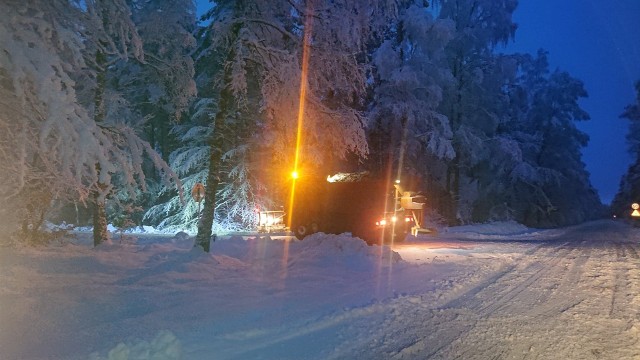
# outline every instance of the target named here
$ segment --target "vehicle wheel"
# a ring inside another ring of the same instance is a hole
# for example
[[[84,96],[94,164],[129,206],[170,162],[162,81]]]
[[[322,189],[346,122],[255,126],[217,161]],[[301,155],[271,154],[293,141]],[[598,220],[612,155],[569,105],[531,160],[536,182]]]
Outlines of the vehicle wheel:
[[[317,233],[319,231],[320,227],[317,221],[313,221],[310,226],[311,233]]]
[[[384,235],[384,243],[387,244],[402,242],[404,241],[407,235],[407,233],[401,229],[397,229],[392,233],[392,229],[388,229],[390,230],[384,232],[383,237]]]
[[[308,234],[308,230],[306,226],[304,225],[299,225],[295,227],[295,236],[300,240],[301,240]]]
[[[395,234],[395,238],[394,241],[395,243],[402,242],[406,239],[407,233],[405,232],[400,232]]]

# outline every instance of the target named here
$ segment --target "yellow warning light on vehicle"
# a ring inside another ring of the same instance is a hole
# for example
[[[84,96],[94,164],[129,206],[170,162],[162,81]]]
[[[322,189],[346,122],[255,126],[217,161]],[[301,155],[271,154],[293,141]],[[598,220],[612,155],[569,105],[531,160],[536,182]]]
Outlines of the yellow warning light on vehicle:
[[[640,211],[637,209],[640,209],[640,204],[636,203],[633,203],[631,206],[633,210],[631,214],[632,217],[640,217]]]

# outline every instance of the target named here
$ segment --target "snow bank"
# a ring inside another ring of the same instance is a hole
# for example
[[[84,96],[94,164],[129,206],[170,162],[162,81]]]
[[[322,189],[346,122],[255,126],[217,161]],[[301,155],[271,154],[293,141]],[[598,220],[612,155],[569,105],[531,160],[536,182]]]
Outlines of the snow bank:
[[[291,247],[291,252],[292,256],[295,260],[294,267],[320,267],[328,265],[335,269],[337,267],[344,270],[348,270],[369,271],[380,264],[380,258],[389,259],[393,265],[403,261],[397,252],[391,251],[388,247],[372,246],[367,245],[365,241],[347,234],[337,235],[317,233],[305,238],[303,241],[293,243]]]
[[[120,343],[114,348],[109,351],[106,357],[102,357],[97,353],[93,353],[89,356],[89,360],[175,360],[182,359],[182,346],[180,342],[173,333],[167,330],[161,330],[151,342],[141,340],[136,343],[130,344]]]
[[[450,227],[442,230],[440,237],[448,239],[456,239],[496,241],[535,241],[548,240],[560,236],[566,232],[566,229],[540,229],[530,228],[514,221],[508,221],[504,222],[497,222]]]
[[[485,235],[516,235],[530,232],[531,229],[521,224],[514,221],[507,221],[505,222],[496,222],[484,224],[478,224],[461,226],[446,228],[445,233],[461,233]]]
[[[342,268],[352,270],[368,270],[379,264],[380,258],[390,259],[394,264],[402,261],[399,255],[387,247],[369,246],[362,240],[347,234],[335,235],[331,234],[317,233],[306,237],[303,241],[286,239],[272,239],[268,236],[256,237],[250,237],[245,240],[241,236],[219,237],[211,246],[211,254],[223,254],[228,257],[233,257],[248,263],[266,262],[273,263],[273,260],[282,260],[284,255],[290,267],[299,268]]]

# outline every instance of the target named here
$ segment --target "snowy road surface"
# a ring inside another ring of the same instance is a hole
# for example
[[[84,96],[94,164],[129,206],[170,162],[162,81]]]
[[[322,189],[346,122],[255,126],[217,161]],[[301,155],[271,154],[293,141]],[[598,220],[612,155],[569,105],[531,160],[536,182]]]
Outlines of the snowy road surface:
[[[394,358],[401,359],[422,358],[445,359],[640,359],[640,247],[637,234],[624,227],[606,226],[599,222],[577,228],[551,241],[538,245],[528,245],[520,255],[497,270],[472,281],[462,281],[447,291],[439,291],[391,300],[384,306],[377,305],[369,312],[359,309],[354,321],[342,336],[366,341],[351,344],[335,354],[337,358],[357,354],[357,358]],[[379,326],[374,329],[366,328],[371,322],[367,317],[379,317]]]
[[[565,229],[540,230],[503,227],[491,232],[479,226],[414,240],[393,248],[400,256],[386,248],[368,246],[347,236],[317,235],[299,242],[264,240],[220,239],[207,254],[190,249],[190,240],[159,238],[157,245],[145,238],[144,246],[134,242],[91,249],[87,242],[39,249],[0,247],[0,359],[443,359],[640,359],[640,231],[621,222],[599,221]]]

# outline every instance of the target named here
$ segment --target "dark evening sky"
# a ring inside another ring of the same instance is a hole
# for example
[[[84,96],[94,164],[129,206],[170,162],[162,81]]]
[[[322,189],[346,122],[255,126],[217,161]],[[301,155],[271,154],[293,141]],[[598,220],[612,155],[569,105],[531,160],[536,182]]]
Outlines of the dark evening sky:
[[[579,128],[586,132],[590,137],[589,145],[583,151],[583,159],[591,176],[591,180],[604,203],[609,203],[617,191],[620,179],[626,170],[631,160],[626,151],[625,136],[629,121],[618,118],[626,106],[632,104],[635,98],[634,82],[640,79],[640,0],[618,0],[607,2],[592,0],[520,0],[514,15],[515,21],[518,25],[515,42],[508,45],[507,52],[523,52],[535,54],[540,47],[548,51],[552,70],[558,68],[583,81],[589,97],[581,101],[582,106],[591,116],[591,120],[579,124]],[[197,0],[198,14],[202,13],[211,6],[208,0]]]

